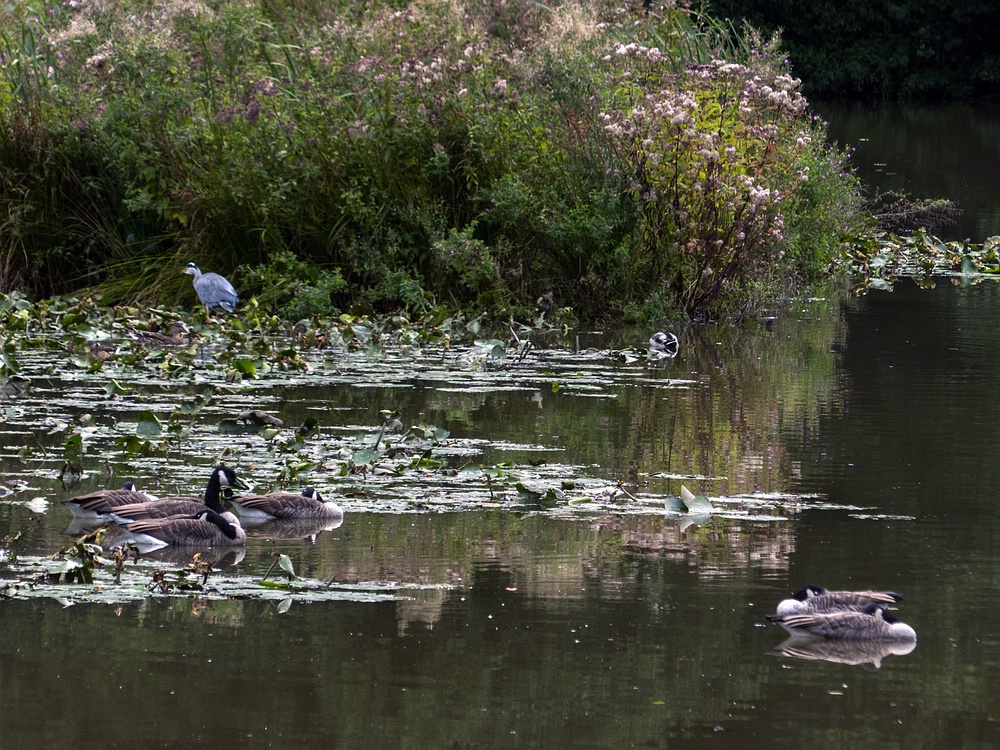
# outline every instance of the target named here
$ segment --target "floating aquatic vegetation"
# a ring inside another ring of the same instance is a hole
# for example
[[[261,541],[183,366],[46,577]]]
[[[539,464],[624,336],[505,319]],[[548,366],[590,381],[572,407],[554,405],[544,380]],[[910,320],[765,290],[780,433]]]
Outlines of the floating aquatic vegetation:
[[[18,467],[21,481],[50,481],[61,469],[66,483],[98,478],[107,483],[116,475],[151,478],[160,495],[190,492],[191,466],[224,461],[237,466],[250,484],[270,490],[308,483],[343,499],[346,512],[413,513],[461,511],[486,507],[586,520],[594,517],[645,515],[683,524],[710,516],[714,522],[779,522],[808,505],[805,498],[756,496],[696,497],[687,504],[671,480],[724,481],[724,477],[650,470],[660,456],[644,456],[635,473],[599,465],[571,441],[602,441],[606,433],[629,418],[622,403],[638,391],[659,402],[698,396],[701,386],[690,369],[674,369],[684,358],[654,362],[642,356],[626,364],[612,350],[575,346],[547,349],[512,331],[512,338],[492,339],[460,321],[424,329],[400,318],[377,320],[355,315],[307,319],[292,327],[252,309],[232,318],[214,321],[166,310],[103,310],[87,300],[30,305],[0,298],[0,336],[6,335],[4,349],[18,370],[4,385],[0,456]],[[532,426],[535,416],[562,408],[567,415],[552,429],[518,429],[497,418],[501,405],[518,404],[518,419]],[[663,461],[663,467],[686,468],[685,462]]]
[[[90,549],[74,552],[54,566],[51,559],[34,556],[24,556],[0,568],[0,599],[25,599],[54,598],[64,604],[92,603],[119,604],[154,597],[196,597],[212,599],[255,599],[287,604],[332,601],[377,602],[409,598],[408,593],[430,588],[451,588],[446,585],[429,585],[386,582],[340,584],[334,581],[321,581],[295,576],[284,582],[242,574],[233,569],[215,570],[195,554],[189,564],[181,567],[143,558],[128,559],[119,566],[118,560],[124,558],[104,557]]]

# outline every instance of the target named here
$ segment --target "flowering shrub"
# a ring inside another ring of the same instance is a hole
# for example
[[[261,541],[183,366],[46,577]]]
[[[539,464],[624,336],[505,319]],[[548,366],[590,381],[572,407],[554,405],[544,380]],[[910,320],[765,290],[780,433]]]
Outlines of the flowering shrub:
[[[620,45],[605,60],[612,68],[617,82],[601,118],[632,178],[630,188],[645,217],[638,240],[633,272],[667,282],[677,303],[692,314],[707,310],[729,293],[742,294],[746,280],[773,273],[781,258],[784,223],[782,205],[808,178],[808,168],[798,166],[811,141],[805,101],[797,90],[800,81],[789,76],[765,47],[752,66],[715,60],[707,64],[689,64],[681,74],[668,72],[668,59],[661,50],[633,43]]]

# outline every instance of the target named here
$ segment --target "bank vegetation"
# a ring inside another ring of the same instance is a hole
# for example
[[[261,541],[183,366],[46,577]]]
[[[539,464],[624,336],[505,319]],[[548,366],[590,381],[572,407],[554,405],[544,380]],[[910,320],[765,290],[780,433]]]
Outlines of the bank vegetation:
[[[758,315],[772,300],[822,276],[871,225],[846,154],[827,142],[823,126],[812,114],[777,39],[733,30],[683,6],[582,0],[553,4],[502,2],[331,2],[155,0],[36,2],[0,4],[0,291],[18,290],[36,297],[88,291],[108,303],[193,304],[190,278],[180,272],[189,261],[230,277],[245,299],[293,319],[363,307],[416,315],[444,307],[505,317],[564,313],[581,320],[649,320],[675,316],[740,319]]]

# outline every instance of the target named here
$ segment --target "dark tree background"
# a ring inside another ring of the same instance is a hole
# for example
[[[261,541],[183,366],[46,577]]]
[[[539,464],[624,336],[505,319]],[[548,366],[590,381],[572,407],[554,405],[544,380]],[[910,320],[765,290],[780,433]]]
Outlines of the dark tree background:
[[[738,29],[744,20],[764,32],[783,29],[784,46],[790,56],[796,76],[802,79],[805,93],[866,99],[943,100],[985,98],[1000,99],[1000,1],[988,0],[706,0],[711,16],[734,21]]]

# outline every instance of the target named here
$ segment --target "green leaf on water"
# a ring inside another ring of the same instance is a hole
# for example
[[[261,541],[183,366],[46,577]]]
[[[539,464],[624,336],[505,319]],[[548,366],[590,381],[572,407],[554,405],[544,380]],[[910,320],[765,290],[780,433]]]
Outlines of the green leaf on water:
[[[162,431],[162,423],[152,412],[148,410],[141,411],[137,418],[136,434],[146,436],[159,436]]]
[[[111,396],[127,395],[130,392],[120,384],[116,379],[112,378],[105,387],[106,395]]]
[[[255,360],[244,358],[233,359],[231,363],[231,368],[241,375],[245,375],[254,379],[258,379],[257,370],[257,365]]]
[[[0,344],[0,364],[2,364],[2,371],[11,374],[18,373],[19,367],[17,361],[13,355],[14,351],[14,343],[8,339],[4,339]]]
[[[287,554],[279,554],[279,565],[288,575],[291,579],[297,577],[295,573],[293,564],[290,558]]]
[[[352,461],[356,466],[360,466],[373,463],[382,457],[384,451],[373,449],[361,449],[356,451],[352,455]]]
[[[710,514],[715,512],[715,509],[707,497],[703,495],[696,496],[685,486],[681,485],[681,499],[686,507],[688,512],[694,514]]]
[[[258,582],[258,585],[264,588],[280,590],[286,590],[290,588],[290,583],[279,581],[275,581],[268,579],[263,579]]]
[[[524,502],[535,503],[542,497],[543,493],[529,489],[519,481],[515,486],[520,499]]]
[[[196,398],[194,402],[182,404],[177,410],[181,414],[193,415],[198,413],[209,403],[210,403],[213,397],[211,393],[204,393]]]
[[[82,567],[83,565],[79,560],[72,558],[68,558],[57,562],[55,565],[48,568],[48,573],[51,575],[58,575],[74,571]]]

